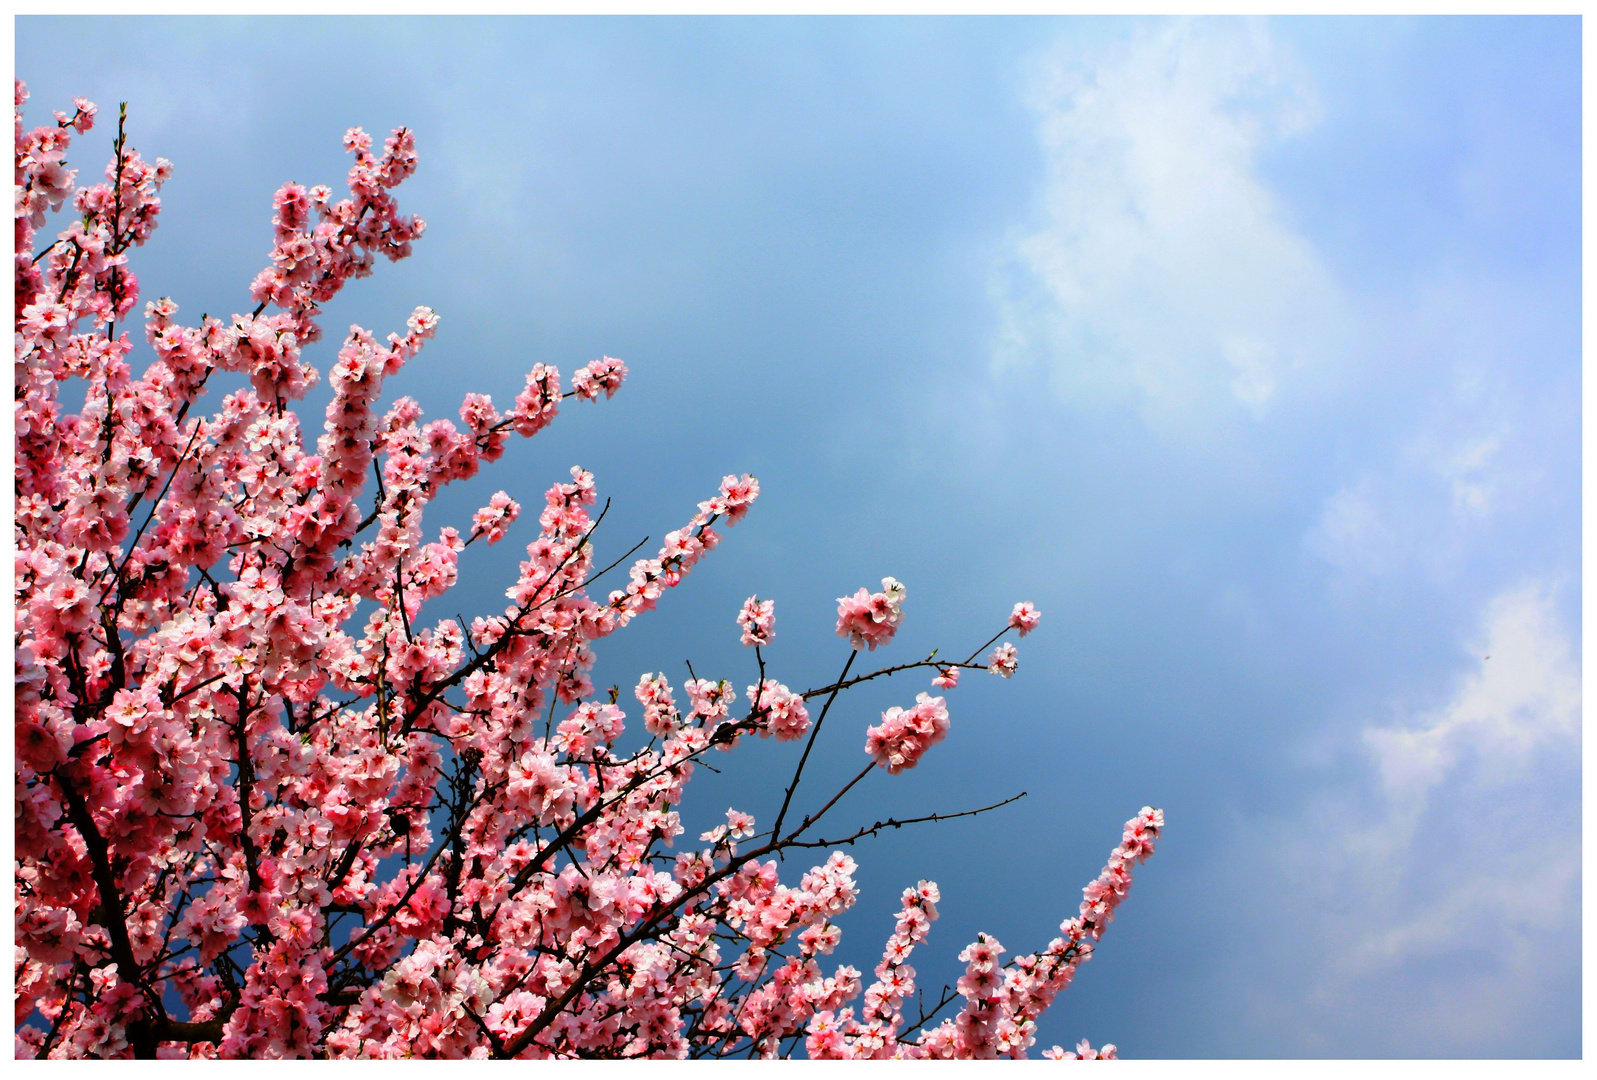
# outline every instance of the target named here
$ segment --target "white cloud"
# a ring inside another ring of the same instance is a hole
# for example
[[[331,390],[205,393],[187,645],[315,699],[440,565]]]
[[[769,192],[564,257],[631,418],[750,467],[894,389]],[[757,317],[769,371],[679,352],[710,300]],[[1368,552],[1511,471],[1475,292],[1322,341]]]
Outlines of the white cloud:
[[[1260,152],[1308,127],[1314,119],[1313,90],[1260,22],[1177,21],[1139,35],[1090,63],[1057,56],[1048,65],[1035,98],[1048,174],[1042,229],[1017,240],[994,290],[1004,319],[996,356],[1000,365],[1029,361],[1046,364],[1056,389],[1071,402],[1131,403],[1162,428],[1189,422],[1201,412],[1266,413],[1295,372],[1323,360],[1345,331],[1343,297],[1310,243],[1294,227],[1256,166]]]
[[[1251,1003],[1257,1020],[1267,1026],[1293,1018],[1285,1052],[1347,1052],[1352,1037],[1365,1053],[1381,1055],[1536,1055],[1538,1046],[1503,1042],[1535,1031],[1563,1008],[1579,980],[1581,674],[1575,648],[1546,586],[1533,583],[1500,594],[1487,605],[1478,637],[1466,645],[1472,660],[1447,703],[1393,722],[1366,725],[1359,737],[1372,782],[1361,798],[1342,790],[1321,799],[1299,819],[1262,824],[1274,843],[1257,837],[1247,846],[1255,864],[1259,850],[1274,850],[1254,884],[1275,914],[1254,916],[1292,924],[1285,933],[1272,933],[1274,975],[1265,999]]]
[[[1580,674],[1569,641],[1559,632],[1551,600],[1540,587],[1532,585],[1501,595],[1492,601],[1486,616],[1486,634],[1475,646],[1482,658],[1478,670],[1467,677],[1452,701],[1439,712],[1420,718],[1419,723],[1395,728],[1377,727],[1366,730],[1365,741],[1378,762],[1388,800],[1409,813],[1419,813],[1432,790],[1457,768],[1461,758],[1472,755],[1491,764],[1491,781],[1499,785],[1514,775],[1510,770],[1522,768],[1529,752],[1545,742],[1578,738],[1581,706]]]

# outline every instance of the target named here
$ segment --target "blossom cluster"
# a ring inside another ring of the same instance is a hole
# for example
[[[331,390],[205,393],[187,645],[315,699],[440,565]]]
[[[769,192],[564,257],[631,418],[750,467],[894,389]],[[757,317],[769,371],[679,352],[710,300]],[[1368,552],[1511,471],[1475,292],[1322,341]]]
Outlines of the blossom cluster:
[[[927,749],[943,740],[948,732],[950,723],[944,697],[932,697],[923,692],[917,695],[916,705],[909,711],[895,705],[884,712],[880,724],[867,729],[865,751],[891,774],[897,774],[916,765]]]
[[[803,695],[795,693],[774,680],[767,679],[757,686],[750,686],[747,692],[751,707],[751,716],[757,721],[757,728],[761,736],[774,735],[778,740],[787,741],[799,738],[810,728],[810,718],[804,703]]]
[[[1005,678],[1013,677],[1018,668],[1017,651],[1013,645],[1007,642],[998,646],[990,656],[987,669],[990,673],[999,675]]]
[[[906,962],[914,946],[925,940],[930,923],[937,918],[938,887],[926,881],[904,892],[898,920],[858,1019],[851,1010],[818,1012],[808,1024],[806,1045],[811,1058],[1022,1058],[1035,1041],[1036,1020],[1092,954],[1092,943],[1101,937],[1112,910],[1130,887],[1129,866],[1149,856],[1164,820],[1161,811],[1146,807],[1125,826],[1124,836],[1097,880],[1088,886],[1078,915],[1062,923],[1059,936],[1045,950],[1002,963],[1003,945],[984,933],[959,954],[967,967],[954,988],[965,1003],[960,1013],[912,1040],[905,1039],[900,1005],[914,992],[915,971]],[[1112,1043],[1094,1053],[1085,1039],[1073,1054],[1054,1046],[1043,1057],[1113,1058],[1118,1053]]]
[[[1125,827],[1121,843],[1114,850],[1097,879],[1087,886],[1077,915],[1061,923],[1060,934],[1043,951],[1018,957],[1001,967],[996,960],[1003,947],[984,934],[961,955],[968,968],[956,987],[966,1003],[960,1014],[926,1033],[919,1045],[926,1056],[943,1058],[1022,1057],[1035,1040],[1036,1019],[1071,981],[1080,965],[1091,958],[1093,943],[1099,940],[1131,883],[1130,867],[1151,855],[1164,822],[1163,812],[1146,806]]]
[[[498,491],[491,499],[488,505],[478,510],[473,516],[471,536],[466,543],[482,538],[492,545],[505,537],[510,526],[519,517],[521,506],[504,491]]]
[[[933,667],[951,688],[964,664],[921,661],[799,691],[760,670],[744,708],[731,679],[642,675],[629,702],[593,687],[594,645],[656,606],[750,509],[760,492],[754,476],[729,474],[654,554],[602,563],[598,481],[576,466],[527,506],[500,490],[466,522],[423,530],[423,517],[446,485],[469,478],[554,421],[564,400],[609,398],[628,372],[609,356],[579,367],[568,382],[553,364],[536,363],[508,408],[468,392],[454,418],[427,419],[413,398],[385,400],[384,387],[436,339],[440,316],[423,306],[386,339],[353,325],[326,370],[330,394],[317,429],[294,408],[324,375],[307,357],[324,304],[383,259],[405,258],[425,224],[400,212],[393,190],[417,169],[415,136],[400,128],[381,144],[351,128],[346,196],[290,183],[276,191],[267,263],[250,284],[251,311],[186,325],[166,297],[145,303],[142,330],[151,355],[136,374],[129,321],[139,296],[127,254],[151,237],[170,164],[144,161],[119,128],[105,182],[80,189],[65,154],[97,114],[83,99],[51,125],[25,130],[16,83],[15,970],[18,1057],[672,1057],[791,1053],[852,1057],[1023,1055],[1037,1015],[1091,950],[1163,825],[1157,810],[1140,815],[1054,946],[999,969],[990,938],[968,949],[963,1012],[935,1027],[902,1017],[915,974],[903,962],[936,914],[936,886],[911,889],[872,986],[852,966],[823,964],[841,939],[836,920],[858,897],[853,858],[831,849],[794,885],[780,881],[780,858],[828,844],[812,830],[849,788],[817,810],[786,817],[823,719],[806,702],[904,667]],[[679,806],[699,763],[748,734],[807,742],[768,831],[739,809],[689,845]],[[468,620],[445,603],[472,542],[499,543],[518,527],[531,536],[502,610]],[[922,696],[869,729],[867,774],[911,768],[949,729],[945,699]],[[859,650],[887,644],[902,618],[902,585],[840,601],[839,632]],[[746,643],[771,644],[775,607],[752,597],[739,621]],[[70,221],[38,252],[36,232],[70,204]],[[1017,607],[1009,625],[1028,632],[1036,611]],[[61,395],[79,388],[83,404],[69,413]]]
[[[882,591],[870,594],[862,587],[852,596],[838,598],[838,636],[848,639],[855,649],[866,648],[873,650],[891,640],[902,620],[903,604],[907,594],[904,586],[890,576],[882,579]]]
[[[1020,602],[1015,605],[1010,616],[1008,625],[1017,630],[1022,637],[1031,632],[1040,623],[1040,614],[1031,602]]]
[[[586,400],[596,400],[602,391],[608,400],[619,390],[627,372],[626,364],[614,358],[604,357],[579,368],[573,375],[572,381],[573,393]]]
[[[759,601],[756,596],[751,596],[745,602],[738,615],[737,622],[742,632],[740,640],[744,646],[769,646],[774,638],[774,600]]]
[[[1060,1046],[1056,1045],[1042,1052],[1041,1057],[1052,1060],[1114,1060],[1118,1058],[1117,1046],[1112,1043],[1107,1043],[1095,1050],[1087,1039],[1082,1039],[1073,1050],[1066,1050]]]
[[[914,888],[904,890],[894,931],[887,941],[882,959],[875,970],[876,980],[865,992],[859,1018],[855,1018],[853,1008],[819,1013],[809,1022],[805,1047],[811,1060],[846,1059],[877,1059],[907,1056],[901,1048],[914,1046],[912,1042],[899,1043],[898,1035],[905,1021],[900,1006],[915,991],[916,970],[906,962],[915,946],[926,939],[931,922],[937,919],[940,894],[937,884],[923,880]]]

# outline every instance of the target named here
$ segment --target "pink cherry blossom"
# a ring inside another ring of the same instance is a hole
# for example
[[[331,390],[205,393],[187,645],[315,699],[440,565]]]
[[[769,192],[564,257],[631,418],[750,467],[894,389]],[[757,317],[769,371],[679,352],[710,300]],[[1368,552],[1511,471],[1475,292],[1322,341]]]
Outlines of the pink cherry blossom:
[[[498,491],[491,499],[489,505],[482,508],[473,515],[472,540],[482,537],[492,544],[503,538],[510,524],[516,520],[520,513],[521,506],[504,491]]]
[[[773,735],[779,740],[787,741],[798,738],[810,729],[810,718],[801,695],[792,692],[785,686],[768,678],[761,686],[749,686],[747,693],[751,706],[751,717],[757,724],[757,729],[762,737]]]
[[[1116,1045],[1112,1044],[1105,1044],[1096,1052],[1084,1038],[1073,1050],[1068,1051],[1057,1045],[1041,1053],[1043,1058],[1055,1060],[1113,1060],[1118,1057]]]
[[[774,635],[774,601],[760,601],[752,595],[746,601],[739,613],[737,621],[742,631],[741,642],[744,646],[769,645]]]
[[[1018,669],[1017,651],[1012,644],[1005,642],[996,647],[989,658],[987,669],[990,673],[1000,675],[1005,678],[1011,678]]]
[[[1015,605],[1009,618],[1008,625],[1018,631],[1020,636],[1024,637],[1037,626],[1040,620],[1040,614],[1031,602],[1020,602]]]
[[[620,360],[606,357],[578,368],[573,374],[572,387],[576,395],[587,400],[596,400],[601,392],[610,399],[620,388],[628,370]]]
[[[1052,943],[1006,962],[987,934],[964,951],[952,1015],[905,1019],[918,979],[908,961],[939,916],[935,883],[906,889],[872,981],[831,957],[858,891],[854,858],[838,848],[897,826],[930,827],[940,814],[834,831],[853,785],[910,768],[950,731],[945,699],[922,694],[866,730],[870,764],[827,796],[799,783],[832,701],[851,685],[910,668],[932,668],[945,689],[976,663],[923,660],[851,675],[858,651],[888,642],[901,621],[905,589],[893,579],[840,601],[838,631],[854,647],[837,679],[797,691],[759,667],[743,704],[731,679],[687,673],[681,700],[664,673],[644,672],[630,693],[594,686],[598,644],[669,598],[761,494],[754,476],[732,475],[635,560],[608,526],[598,478],[578,465],[550,476],[502,603],[468,618],[449,595],[472,565],[469,544],[506,538],[522,504],[500,490],[466,522],[438,498],[556,420],[563,399],[613,396],[628,370],[611,357],[579,366],[567,387],[554,365],[537,363],[505,412],[484,394],[466,392],[455,418],[427,418],[415,399],[385,397],[386,381],[437,340],[438,314],[422,306],[386,337],[358,325],[320,349],[323,310],[347,284],[410,254],[426,223],[401,211],[394,190],[419,168],[414,132],[345,133],[347,196],[290,182],[272,197],[270,241],[242,312],[184,323],[170,297],[145,302],[141,343],[131,325],[140,286],[129,261],[158,225],[171,164],[133,148],[123,114],[105,179],[82,187],[68,152],[97,116],[87,100],[28,130],[16,82],[14,702],[17,1056],[24,1058],[657,1058],[776,1056],[804,1043],[811,1058],[1025,1057],[1041,1013],[1088,958],[1164,828],[1162,812],[1143,808]],[[769,818],[735,809],[692,843],[680,808],[697,767],[749,734],[804,743]],[[738,620],[744,644],[770,644],[775,605],[750,596]],[[1014,674],[1014,647],[1003,644],[989,669]],[[325,406],[310,416],[301,402],[325,378]],[[1037,613],[1020,604],[1009,625],[1027,633]],[[1074,1056],[1113,1058],[1083,1041]],[[38,242],[55,213],[56,239]]]
[[[916,765],[925,751],[945,738],[949,729],[949,717],[944,699],[920,693],[915,706],[908,711],[894,705],[883,714],[881,724],[867,729],[866,751],[879,764],[895,775]]]
[[[837,632],[839,636],[849,639],[855,649],[866,647],[872,650],[891,639],[902,619],[902,606],[907,593],[904,586],[891,577],[882,578],[882,592],[868,594],[863,587],[852,596],[839,598]]]
[[[656,736],[668,736],[674,732],[679,722],[671,687],[663,674],[644,673],[635,689],[635,697],[644,706],[643,725],[647,731]]]

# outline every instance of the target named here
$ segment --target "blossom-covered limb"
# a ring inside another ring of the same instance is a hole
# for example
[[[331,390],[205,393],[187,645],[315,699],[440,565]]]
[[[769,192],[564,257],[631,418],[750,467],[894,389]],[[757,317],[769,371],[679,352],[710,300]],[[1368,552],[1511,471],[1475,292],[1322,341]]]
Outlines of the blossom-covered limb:
[[[847,846],[890,828],[995,810],[889,818],[828,843],[816,824],[876,768],[911,769],[950,729],[946,700],[925,694],[870,726],[864,768],[794,826],[788,820],[820,727],[845,689],[913,667],[933,667],[945,691],[975,662],[914,661],[851,677],[858,651],[889,646],[903,621],[907,589],[893,578],[839,600],[838,630],[855,647],[836,681],[800,695],[770,659],[775,605],[751,597],[738,624],[760,670],[743,709],[731,680],[644,673],[633,692],[643,713],[630,732],[619,690],[593,687],[594,645],[658,604],[749,510],[761,490],[753,475],[729,475],[652,557],[635,549],[600,567],[593,540],[605,517],[593,475],[578,467],[549,486],[536,516],[501,491],[463,528],[422,529],[437,492],[500,458],[509,435],[535,436],[570,398],[601,401],[621,388],[628,368],[610,356],[579,366],[567,385],[554,365],[537,363],[508,409],[467,393],[455,419],[426,420],[414,399],[384,400],[384,386],[436,336],[440,316],[421,306],[388,338],[351,326],[324,373],[311,359],[322,305],[377,261],[406,257],[424,224],[399,212],[392,190],[416,169],[414,133],[401,127],[382,144],[351,128],[347,198],[289,183],[274,195],[270,263],[251,285],[254,310],[185,326],[168,297],[145,304],[143,368],[124,325],[139,298],[130,256],[154,231],[170,164],[137,153],[123,109],[104,182],[79,188],[65,153],[97,112],[81,98],[51,126],[24,128],[17,84],[15,719],[17,1054],[26,1057],[672,1057],[787,1054],[813,1037],[863,1056],[922,1055],[943,1045],[897,1014],[915,978],[895,953],[868,988],[851,965],[821,966],[841,940],[835,920],[858,896]],[[745,807],[685,847],[679,806],[696,767],[748,737],[807,740],[768,832]],[[1021,1049],[1026,1026],[1088,950],[1130,878],[1114,865],[1092,886],[1070,942],[1024,959],[1036,976],[998,1003],[1011,1027],[954,1050]],[[537,524],[501,613],[435,617],[475,540],[501,541],[526,516]],[[935,909],[930,883],[906,894],[906,943]],[[326,374],[333,393],[320,419],[306,425],[294,406]],[[1159,823],[1149,818],[1123,838],[1121,862],[1147,854]],[[796,884],[780,880],[780,855],[827,849]],[[872,1019],[864,1036],[837,1026],[863,991]],[[238,377],[209,414],[195,410],[220,370]],[[1035,607],[1017,604],[1007,626],[1024,635],[1036,626]],[[34,236],[71,201],[58,237],[39,248]],[[627,578],[602,596],[594,590],[622,566]],[[805,701],[827,699],[813,724]]]

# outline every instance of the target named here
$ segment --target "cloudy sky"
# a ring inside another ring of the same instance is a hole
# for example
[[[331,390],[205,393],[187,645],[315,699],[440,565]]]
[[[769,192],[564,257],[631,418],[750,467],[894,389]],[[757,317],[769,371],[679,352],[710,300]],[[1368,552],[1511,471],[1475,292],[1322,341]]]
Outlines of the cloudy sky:
[[[925,876],[941,882],[944,916],[915,966],[935,988],[978,928],[1018,953],[1044,945],[1140,805],[1164,807],[1169,829],[1093,962],[1042,1022],[1040,1042],[1115,1041],[1129,1057],[1580,1055],[1580,25],[1578,20],[923,20],[129,21],[23,18],[15,42],[36,122],[81,93],[111,112],[127,99],[133,144],[175,162],[160,229],[134,262],[146,296],[172,295],[188,318],[246,310],[246,286],[270,249],[270,194],[283,180],[338,184],[345,127],[416,129],[422,168],[399,195],[429,226],[415,256],[345,290],[326,321],[389,332],[419,303],[441,313],[440,335],[393,388],[448,416],[467,388],[512,398],[531,364],[621,356],[633,375],[615,401],[580,408],[434,508],[434,525],[459,524],[499,486],[527,502],[580,462],[615,502],[604,539],[614,554],[680,524],[725,472],[755,472],[765,492],[752,515],[659,611],[605,644],[595,682],[631,684],[645,669],[753,681],[732,617],[750,592],[777,600],[773,674],[793,687],[823,684],[843,663],[832,600],[891,573],[909,586],[906,624],[882,662],[971,650],[1024,598],[1045,613],[1012,681],[972,677],[951,697],[951,737],[903,777],[876,776],[838,810],[858,821],[1029,797],[987,817],[890,834],[857,851],[865,896],[844,925],[843,959],[873,966],[899,889]],[[735,806],[768,818],[795,748],[759,743],[694,783],[690,826]],[[918,676],[861,689],[829,721],[810,799],[859,767],[864,726],[925,687]],[[498,609],[529,530],[475,557],[452,601],[468,615]],[[93,173],[109,151],[103,125],[73,155]]]

